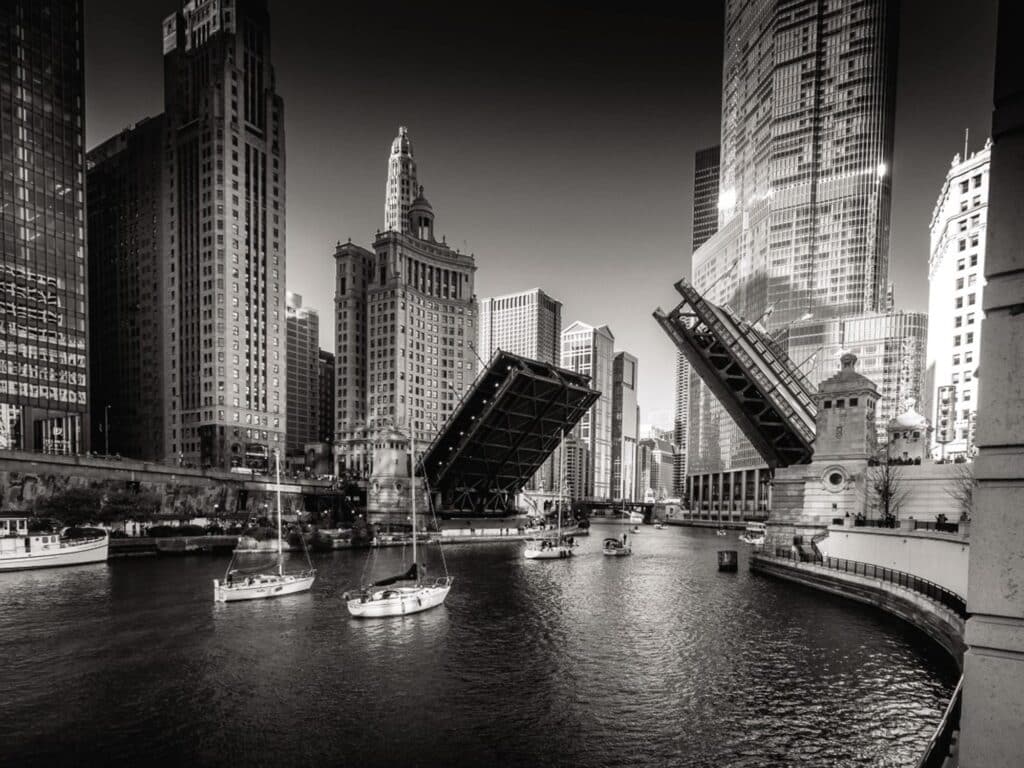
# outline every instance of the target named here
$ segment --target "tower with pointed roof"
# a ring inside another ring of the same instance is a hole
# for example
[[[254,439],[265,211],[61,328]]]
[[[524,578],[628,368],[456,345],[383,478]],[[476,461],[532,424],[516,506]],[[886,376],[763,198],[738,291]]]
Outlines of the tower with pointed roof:
[[[411,143],[406,126],[400,126],[398,135],[393,139],[388,166],[388,175],[387,179],[384,230],[406,233],[411,231],[409,214],[414,196],[418,190],[416,164]]]

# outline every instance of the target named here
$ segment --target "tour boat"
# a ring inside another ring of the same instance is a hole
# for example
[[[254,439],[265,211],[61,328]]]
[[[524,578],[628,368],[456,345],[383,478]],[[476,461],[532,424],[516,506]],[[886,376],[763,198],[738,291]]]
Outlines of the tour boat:
[[[9,571],[68,566],[103,562],[108,559],[109,533],[105,531],[101,535],[78,539],[66,539],[55,533],[28,533],[27,518],[5,517],[0,520],[0,571]]]
[[[410,450],[412,473],[410,486],[412,515],[412,566],[404,573],[366,585],[354,592],[344,592],[343,597],[350,615],[360,618],[381,618],[399,616],[421,612],[443,604],[454,580],[448,573],[442,548],[441,555],[445,576],[429,581],[423,579],[425,568],[418,561],[416,520],[416,474],[415,431],[410,418]]]
[[[621,538],[606,538],[603,543],[602,549],[605,556],[627,556],[632,554],[631,546],[627,544],[627,538],[625,533]]]
[[[563,536],[561,523],[564,486],[564,467],[565,451],[562,451],[562,464],[560,468],[557,527],[556,536],[536,539],[527,539],[523,557],[527,559],[545,560],[550,559],[565,559],[572,556],[575,543],[571,536]],[[564,441],[564,431],[561,437]]]
[[[223,581],[214,579],[214,599],[218,602],[227,602],[273,598],[310,590],[316,577],[316,572],[312,565],[304,540],[300,532],[307,563],[307,569],[296,573],[285,573],[284,565],[279,452],[275,450],[277,506],[277,554],[276,571],[243,571],[234,567],[236,556],[233,554]]]
[[[766,523],[762,522],[748,522],[744,532],[739,536],[739,540],[745,543],[756,546],[763,546],[766,535]]]

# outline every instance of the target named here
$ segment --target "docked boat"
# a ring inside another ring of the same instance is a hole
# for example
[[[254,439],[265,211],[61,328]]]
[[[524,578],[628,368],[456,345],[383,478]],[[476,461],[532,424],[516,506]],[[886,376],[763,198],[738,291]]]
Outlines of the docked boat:
[[[748,522],[744,532],[739,536],[739,540],[747,544],[755,546],[763,546],[765,541],[766,533],[766,523],[762,522]]]
[[[525,559],[540,560],[566,559],[572,556],[575,542],[572,536],[563,534],[562,527],[562,508],[564,500],[564,460],[565,453],[563,450],[559,478],[559,497],[557,501],[557,526],[555,536],[527,540],[523,555]],[[561,437],[564,441],[564,432]]]
[[[296,573],[285,573],[284,564],[279,453],[275,450],[277,499],[277,527],[276,568],[256,571],[244,570],[235,567],[237,555],[233,554],[223,581],[217,579],[213,580],[215,602],[229,602],[273,598],[310,590],[315,580],[316,572],[312,564],[302,536],[303,548],[306,556],[307,568]]]
[[[58,533],[28,532],[28,518],[3,516],[0,520],[0,571],[9,571],[81,565],[107,561],[109,545],[109,533],[103,530],[102,534],[80,538],[65,538]]]
[[[438,546],[445,575],[430,581],[424,578],[426,568],[418,561],[416,489],[415,431],[410,420],[410,436],[412,475],[410,484],[412,531],[412,564],[407,570],[399,575],[373,582],[354,591],[347,591],[343,595],[349,614],[359,618],[381,618],[401,616],[425,611],[443,604],[452,586],[453,579],[448,573],[443,551],[438,540]],[[368,556],[376,557],[376,550]]]
[[[631,546],[627,542],[627,537],[624,533],[621,538],[606,538],[603,543],[602,548],[603,554],[607,556],[627,556],[632,554]]]

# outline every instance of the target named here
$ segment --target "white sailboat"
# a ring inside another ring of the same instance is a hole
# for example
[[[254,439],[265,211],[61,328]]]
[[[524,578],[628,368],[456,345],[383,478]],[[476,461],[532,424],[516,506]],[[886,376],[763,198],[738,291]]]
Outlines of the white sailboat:
[[[352,616],[362,618],[380,618],[398,616],[421,612],[442,605],[449,592],[454,578],[448,575],[442,551],[445,575],[430,581],[423,580],[425,568],[419,564],[417,547],[416,470],[415,427],[410,417],[410,432],[412,517],[412,566],[405,573],[364,586],[354,595],[348,592],[344,594],[348,610]]]
[[[233,554],[224,581],[214,579],[214,599],[218,602],[227,602],[271,598],[310,590],[315,579],[316,575],[306,549],[307,570],[295,573],[284,573],[284,567],[279,454],[275,449],[277,500],[277,565],[276,572],[268,572],[244,573],[234,568],[235,558]]]
[[[563,536],[561,522],[564,497],[564,481],[565,451],[561,450],[557,523],[556,537],[552,540],[550,537],[527,540],[523,558],[540,560],[553,559],[564,559],[572,556],[575,543]],[[564,430],[561,438],[564,443]]]

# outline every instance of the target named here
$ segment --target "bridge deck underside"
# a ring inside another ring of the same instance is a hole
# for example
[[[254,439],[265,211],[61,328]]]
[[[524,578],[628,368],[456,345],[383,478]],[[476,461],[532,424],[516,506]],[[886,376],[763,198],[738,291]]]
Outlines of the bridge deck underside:
[[[557,447],[563,431],[568,434],[601,394],[588,386],[588,377],[498,350],[423,456],[418,470],[427,480],[430,490],[441,495],[441,513],[484,515],[503,515],[514,513],[516,496]]]
[[[676,287],[685,299],[667,315],[660,310],[654,313],[655,318],[770,467],[777,467],[810,462],[813,452],[815,408],[806,381],[786,355],[768,338],[730,313],[707,302],[683,280]]]

